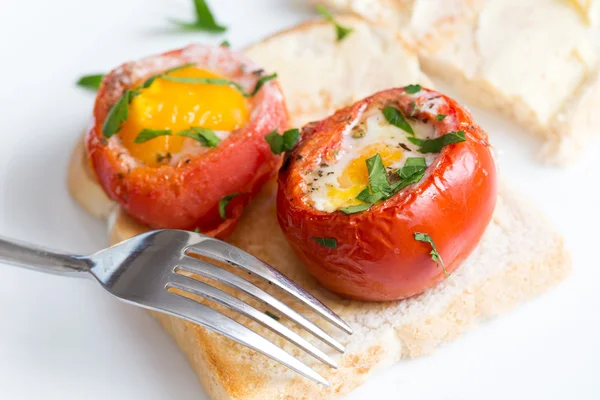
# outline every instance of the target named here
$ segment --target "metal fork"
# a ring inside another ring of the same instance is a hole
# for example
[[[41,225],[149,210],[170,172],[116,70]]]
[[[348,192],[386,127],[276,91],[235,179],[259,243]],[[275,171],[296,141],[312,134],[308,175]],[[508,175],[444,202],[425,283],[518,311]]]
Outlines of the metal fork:
[[[226,263],[262,278],[299,300],[335,326],[350,334],[352,330],[343,320],[318,300],[272,267],[246,252],[222,241],[193,232],[177,230],[158,230],[141,234],[89,256],[57,253],[27,244],[0,238],[0,261],[17,266],[53,274],[94,278],[114,296],[129,303],[182,318],[222,334],[275,360],[306,377],[326,386],[330,385],[322,376],[274,344],[238,322],[207,306],[168,289],[175,289],[217,302],[250,318],[265,326],[328,365],[337,368],[336,363],[325,353],[275,319],[222,290],[179,273],[186,272],[202,276],[239,290],[265,303],[339,352],[344,352],[344,347],[326,332],[279,300],[253,284],[233,273],[206,261],[190,256],[196,254],[214,260]]]

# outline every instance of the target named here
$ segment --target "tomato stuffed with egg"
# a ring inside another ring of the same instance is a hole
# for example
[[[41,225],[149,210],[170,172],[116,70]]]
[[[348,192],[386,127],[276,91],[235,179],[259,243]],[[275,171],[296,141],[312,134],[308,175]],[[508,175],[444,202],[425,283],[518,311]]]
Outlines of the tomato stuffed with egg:
[[[376,301],[396,300],[416,295],[443,280],[456,269],[475,248],[491,219],[497,196],[496,169],[485,132],[474,122],[470,114],[452,99],[434,91],[412,85],[407,87],[382,91],[338,112],[324,120],[307,125],[303,130],[301,139],[291,152],[279,175],[277,202],[278,221],[294,251],[320,283],[331,291],[347,298]]]
[[[193,45],[186,48],[122,65],[104,78],[96,98],[93,119],[86,141],[88,156],[99,182],[109,196],[116,201],[134,218],[152,228],[190,229],[221,237],[230,233],[250,198],[277,170],[281,157],[272,153],[264,137],[267,133],[287,126],[287,112],[279,85],[259,67],[245,57],[226,48]]]

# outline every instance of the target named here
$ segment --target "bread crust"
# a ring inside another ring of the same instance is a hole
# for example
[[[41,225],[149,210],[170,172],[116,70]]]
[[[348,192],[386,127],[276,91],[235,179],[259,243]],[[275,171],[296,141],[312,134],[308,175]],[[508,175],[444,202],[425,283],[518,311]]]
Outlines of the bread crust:
[[[326,389],[305,379],[267,358],[221,336],[196,325],[164,314],[152,313],[186,355],[212,400],[313,400],[341,398],[366,381],[374,371],[390,366],[402,358],[412,358],[429,352],[441,343],[452,340],[482,319],[497,315],[547,289],[565,277],[570,272],[570,258],[564,247],[562,239],[537,211],[505,187],[501,187],[494,217],[477,249],[450,278],[423,294],[400,302],[370,303],[344,300],[324,290],[310,277],[294,254],[280,230],[275,214],[275,182],[270,182],[248,206],[229,242],[268,262],[316,296],[353,327],[355,334],[350,337],[325,322],[305,307],[260,281],[249,279],[323,327],[347,347],[345,355],[332,354],[340,366],[337,370],[328,368],[258,324],[217,305],[210,305],[254,330],[314,368],[331,382],[331,387]],[[93,174],[80,173],[87,163],[78,145],[69,168],[77,175],[75,180],[69,172],[69,186],[74,198],[94,215],[103,215],[106,204],[96,198],[99,192]],[[116,206],[109,219],[111,244],[147,230]],[[294,98],[288,94],[296,88],[284,72],[280,82],[291,106],[297,112],[292,117],[299,122],[312,118],[314,109],[301,112],[302,97]],[[312,81],[318,93],[330,96],[329,107],[339,107],[346,101],[348,92],[327,92],[327,81]],[[270,42],[267,50],[254,47],[250,50],[267,69],[276,70],[278,62],[268,54],[280,50]],[[302,25],[299,29],[317,30],[320,36],[329,24]],[[265,306],[243,295],[235,294],[261,311]],[[343,22],[367,30],[362,21],[352,17]],[[282,323],[312,341],[312,339],[282,318]],[[421,73],[417,70],[415,75],[405,77],[410,84]],[[231,289],[214,284],[226,292],[235,293]],[[387,81],[379,84],[394,86],[395,82]]]

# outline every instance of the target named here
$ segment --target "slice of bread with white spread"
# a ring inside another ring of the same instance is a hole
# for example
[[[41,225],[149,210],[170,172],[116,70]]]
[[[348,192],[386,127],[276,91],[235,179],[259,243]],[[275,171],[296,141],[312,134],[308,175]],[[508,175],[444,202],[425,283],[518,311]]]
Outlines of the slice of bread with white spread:
[[[429,352],[441,343],[452,340],[481,320],[499,314],[544,291],[564,278],[570,272],[570,259],[561,238],[537,211],[503,185],[493,219],[477,249],[455,273],[443,283],[414,298],[398,302],[370,303],[344,300],[323,290],[307,273],[292,251],[280,230],[275,215],[275,183],[271,181],[249,205],[229,242],[268,262],[320,299],[352,326],[355,333],[349,336],[329,325],[302,305],[295,302],[263,282],[253,279],[256,284],[283,300],[333,334],[348,349],[344,355],[329,352],[341,366],[336,370],[326,367],[263,327],[220,306],[211,305],[266,337],[318,371],[330,381],[331,387],[325,388],[303,378],[269,359],[226,338],[191,323],[163,314],[154,314],[186,355],[212,400],[339,399],[366,381],[374,371],[390,366],[402,358],[412,358]],[[426,81],[417,67],[416,57],[393,35],[354,17],[344,17],[339,20],[356,31],[342,43],[336,43],[332,25],[322,22],[311,22],[281,33],[247,49],[247,54],[270,71],[278,71],[294,124],[300,124],[321,117],[354,100],[379,89]],[[69,186],[74,197],[94,215],[102,214],[106,203],[97,199],[98,190],[88,190],[94,183],[88,174],[74,172],[89,167],[82,151],[76,150],[71,165]],[[116,242],[147,230],[116,206],[110,220],[110,241]],[[266,306],[212,282],[262,311]],[[282,318],[281,322],[325,350],[323,345]],[[361,68],[349,71],[354,62]]]
[[[398,2],[382,0],[329,0],[324,3],[338,10],[352,11],[399,31],[412,43],[419,55],[423,69],[430,77],[443,79],[468,100],[511,117],[528,130],[544,138],[543,157],[548,161],[563,164],[576,160],[581,150],[597,133],[600,122],[600,29],[598,25],[600,14],[600,0],[455,0],[440,2],[428,0],[403,0]]]

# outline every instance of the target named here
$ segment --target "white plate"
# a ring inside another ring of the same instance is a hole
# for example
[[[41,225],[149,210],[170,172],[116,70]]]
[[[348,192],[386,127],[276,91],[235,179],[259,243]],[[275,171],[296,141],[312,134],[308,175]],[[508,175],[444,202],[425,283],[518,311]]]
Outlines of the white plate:
[[[125,61],[179,47],[194,41],[218,43],[225,37],[238,49],[273,32],[305,19],[310,12],[301,0],[212,0],[218,19],[231,27],[225,36],[168,32],[167,17],[191,17],[190,0],[119,0],[89,1],[74,0],[36,1],[2,0],[0,7],[0,234],[83,254],[107,245],[104,224],[88,216],[70,199],[65,186],[66,167],[72,147],[88,121],[94,96],[74,86],[74,81],[82,74],[105,71]],[[574,255],[575,274],[556,289],[506,315],[483,325],[427,358],[405,362],[370,379],[368,383],[350,395],[347,400],[372,399],[425,399],[458,400],[600,398],[600,380],[597,373],[600,362],[600,263],[599,259],[600,195],[600,147],[594,142],[576,166],[564,170],[541,166],[534,157],[540,144],[497,116],[474,110],[480,124],[488,131],[501,154],[500,166],[515,186],[535,201],[567,238]],[[1,265],[0,270],[0,397],[8,399],[207,399],[191,368],[166,333],[145,312],[114,300],[91,282],[48,276]]]

